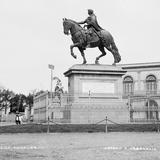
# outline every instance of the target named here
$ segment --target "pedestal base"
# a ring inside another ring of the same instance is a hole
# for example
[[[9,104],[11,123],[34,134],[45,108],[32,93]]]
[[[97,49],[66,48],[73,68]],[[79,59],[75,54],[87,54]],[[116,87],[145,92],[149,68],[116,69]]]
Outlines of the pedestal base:
[[[71,123],[93,123],[105,119],[106,116],[111,118],[112,120],[119,121],[124,121],[122,122],[128,121],[128,117],[126,105],[123,103],[122,98],[122,76],[127,72],[122,69],[122,68],[114,66],[108,65],[101,65],[89,64],[85,65],[73,65],[70,69],[63,74],[68,77],[68,86],[69,98],[69,102],[71,105],[70,109],[71,117]]]

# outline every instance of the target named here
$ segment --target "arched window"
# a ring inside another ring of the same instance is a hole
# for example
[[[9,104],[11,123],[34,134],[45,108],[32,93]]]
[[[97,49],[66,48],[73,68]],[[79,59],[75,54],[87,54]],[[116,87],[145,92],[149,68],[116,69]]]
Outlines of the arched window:
[[[157,81],[155,76],[154,75],[150,75],[146,77],[146,92],[149,94],[156,94],[157,92]]]
[[[146,118],[149,120],[159,120],[158,109],[158,105],[156,101],[152,99],[150,99],[146,102],[145,107],[146,105]]]
[[[125,95],[132,95],[134,91],[133,82],[133,78],[130,76],[126,76],[123,81],[123,91]]]

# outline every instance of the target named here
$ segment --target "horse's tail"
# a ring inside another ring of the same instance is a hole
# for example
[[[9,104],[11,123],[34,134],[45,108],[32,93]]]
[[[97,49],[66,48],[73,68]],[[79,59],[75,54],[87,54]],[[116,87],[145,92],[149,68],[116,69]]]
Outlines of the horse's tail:
[[[118,49],[114,41],[114,39],[111,43],[112,51],[113,51],[113,55],[115,59],[115,63],[119,63],[121,61],[121,57],[119,53]]]

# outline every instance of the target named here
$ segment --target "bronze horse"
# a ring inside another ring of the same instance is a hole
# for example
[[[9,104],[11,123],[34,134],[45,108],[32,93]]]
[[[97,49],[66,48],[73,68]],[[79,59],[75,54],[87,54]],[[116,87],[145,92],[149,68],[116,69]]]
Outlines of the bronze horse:
[[[94,33],[94,37],[91,39],[95,39],[95,40],[92,44],[91,40],[89,43],[89,39],[88,37],[89,33],[87,33],[87,30],[83,28],[76,22],[72,20],[68,19],[64,18],[66,19],[63,19],[63,24],[64,34],[69,35],[69,30],[72,37],[73,45],[70,46],[71,55],[76,59],[77,58],[75,54],[74,56],[73,48],[76,47],[78,47],[79,51],[80,51],[83,58],[83,64],[86,64],[87,62],[85,57],[84,50],[89,47],[89,48],[98,47],[102,54],[97,57],[96,56],[95,64],[99,64],[99,59],[104,56],[106,55],[106,53],[104,47],[112,53],[114,58],[114,63],[111,65],[115,65],[115,64],[120,62],[121,61],[121,57],[115,44],[114,40],[112,36],[108,31],[104,30],[99,31]]]

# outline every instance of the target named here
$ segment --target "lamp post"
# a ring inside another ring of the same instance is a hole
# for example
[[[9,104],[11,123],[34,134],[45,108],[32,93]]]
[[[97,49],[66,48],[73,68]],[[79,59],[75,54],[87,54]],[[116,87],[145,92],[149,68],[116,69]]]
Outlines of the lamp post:
[[[50,91],[51,95],[50,93],[51,97],[50,100],[51,98],[50,103],[49,105],[53,104],[52,103],[52,98],[53,100],[52,96],[53,98],[52,93],[52,87],[53,73],[54,65],[50,64],[49,63],[48,67],[51,71],[51,84],[50,88],[51,86]],[[48,122],[47,133],[49,133],[49,109],[47,104],[47,116]]]
[[[53,84],[52,86],[53,78],[53,73],[54,65],[49,64],[48,66],[51,71],[51,103],[52,101],[52,88]]]

